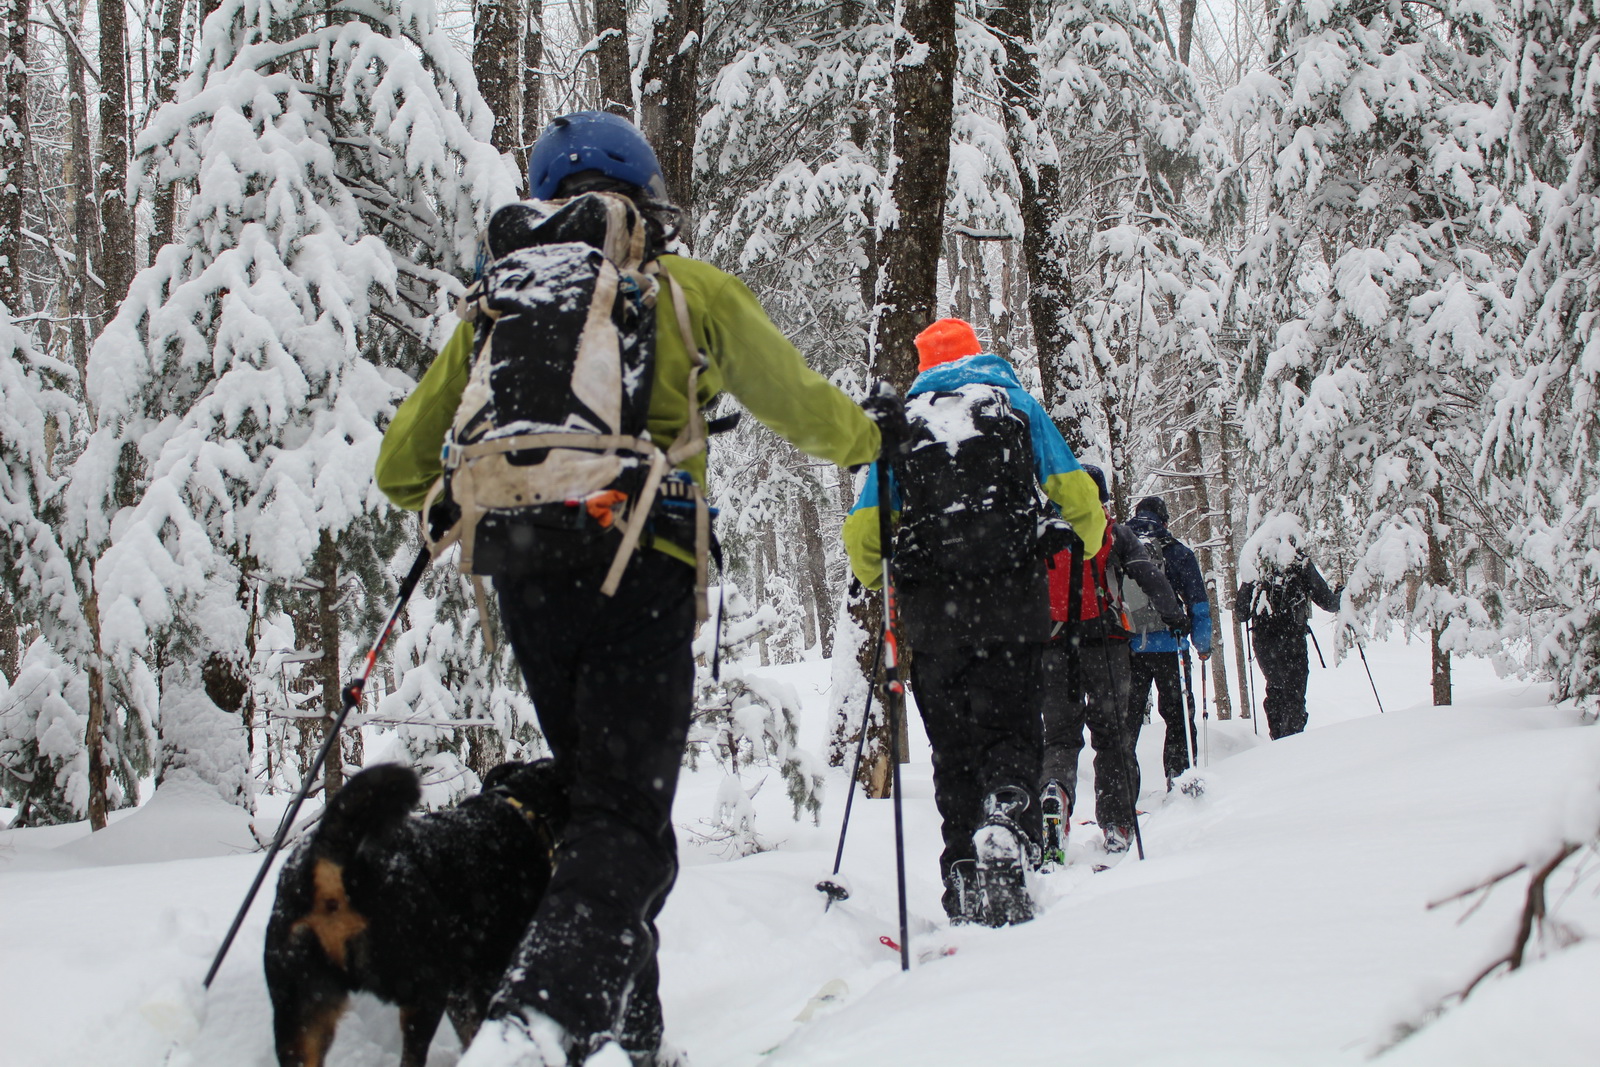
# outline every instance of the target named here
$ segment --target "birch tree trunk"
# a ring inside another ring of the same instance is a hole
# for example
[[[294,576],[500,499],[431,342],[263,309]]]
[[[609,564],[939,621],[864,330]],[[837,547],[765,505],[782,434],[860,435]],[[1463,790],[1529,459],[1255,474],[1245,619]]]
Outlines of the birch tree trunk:
[[[28,47],[30,0],[0,0],[0,10],[4,16],[4,26],[0,28],[0,47],[4,48],[0,90],[3,94],[3,108],[0,112],[0,301],[12,316],[22,315],[29,301],[22,269],[23,213],[28,121]]]
[[[83,18],[83,0],[66,0],[66,30],[73,38],[65,43],[69,126],[69,145],[62,176],[63,187],[68,191],[63,206],[63,221],[74,258],[62,279],[59,317],[68,321],[70,360],[86,385],[88,340],[95,331],[91,289],[99,250],[95,213],[94,176],[89,137],[86,69],[78,46]]]

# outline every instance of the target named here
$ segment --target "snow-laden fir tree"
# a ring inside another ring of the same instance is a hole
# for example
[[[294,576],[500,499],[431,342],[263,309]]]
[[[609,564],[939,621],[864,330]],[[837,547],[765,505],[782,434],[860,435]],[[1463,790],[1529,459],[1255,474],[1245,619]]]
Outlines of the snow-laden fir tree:
[[[92,350],[89,379],[97,426],[73,476],[85,543],[106,546],[96,569],[102,640],[120,678],[154,672],[188,710],[185,730],[163,729],[164,760],[214,767],[245,758],[243,732],[218,732],[203,720],[247,713],[243,683],[262,612],[287,611],[301,648],[319,650],[323,712],[337,711],[342,675],[383,617],[394,586],[388,566],[401,543],[415,537],[377,493],[370,477],[383,423],[452,324],[446,312],[475,261],[475,239],[490,210],[516,195],[513,168],[488,144],[492,124],[466,62],[436,25],[433,4],[408,0],[312,4],[288,0],[228,0],[207,17],[188,80],[138,137],[134,183],[146,189],[183,180],[194,189],[177,240],[159,251]],[[226,758],[177,755],[225,736],[235,748]],[[125,498],[114,496],[118,467],[132,473]],[[305,754],[316,744],[321,721],[307,721]],[[330,787],[342,777],[344,758],[328,761]]]
[[[1490,414],[1476,463],[1482,505],[1504,538],[1509,587],[1532,622],[1533,663],[1554,678],[1558,696],[1592,699],[1600,692],[1600,338],[1600,104],[1595,92],[1600,72],[1600,7],[1594,1],[1516,0],[1509,8],[1512,33],[1488,132],[1495,180],[1481,197],[1484,221],[1521,250],[1520,263],[1496,310],[1503,343],[1494,359]]]
[[[1275,63],[1236,89],[1230,106],[1259,125],[1258,140],[1272,152],[1267,222],[1243,252],[1235,296],[1239,319],[1250,324],[1255,342],[1247,375],[1252,402],[1245,430],[1264,507],[1298,510],[1313,529],[1349,532],[1319,553],[1328,560],[1350,551],[1348,570],[1336,563],[1329,580],[1345,580],[1362,617],[1400,620],[1433,632],[1435,703],[1450,702],[1449,651],[1497,646],[1495,557],[1505,551],[1500,534],[1474,513],[1471,468],[1495,343],[1488,320],[1508,256],[1481,184],[1500,46],[1482,8],[1400,3],[1376,8],[1341,2],[1288,5],[1276,25]]]
[[[736,585],[725,580],[721,587],[709,590],[712,605],[722,605],[693,642],[696,666],[694,711],[684,762],[693,769],[707,755],[726,772],[713,811],[702,821],[708,828],[699,835],[708,843],[743,856],[768,847],[756,830],[754,797],[763,790],[784,790],[797,822],[805,812],[814,823],[819,816],[823,783],[821,768],[813,756],[798,745],[799,701],[792,687],[748,670],[745,663],[763,635],[782,624],[772,604],[753,607]]]

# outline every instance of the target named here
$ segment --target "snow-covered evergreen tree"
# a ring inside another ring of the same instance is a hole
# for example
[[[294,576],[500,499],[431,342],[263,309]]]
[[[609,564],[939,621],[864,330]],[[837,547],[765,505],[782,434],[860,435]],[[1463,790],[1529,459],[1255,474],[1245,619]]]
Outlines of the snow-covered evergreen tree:
[[[1447,8],[1405,3],[1376,8],[1340,2],[1286,6],[1277,25],[1276,64],[1236,90],[1231,105],[1261,123],[1260,140],[1273,153],[1268,218],[1245,250],[1234,298],[1257,343],[1248,372],[1253,401],[1246,428],[1264,509],[1299,509],[1315,528],[1351,531],[1348,587],[1362,616],[1429,628],[1435,644],[1435,701],[1449,703],[1448,651],[1496,645],[1494,580],[1482,560],[1504,548],[1472,509],[1471,466],[1494,344],[1488,320],[1508,256],[1480,184],[1498,59],[1493,25],[1478,7]]]
[[[107,514],[109,529],[87,516],[79,532],[86,542],[107,544],[94,575],[102,602],[101,637],[121,676],[165,661],[191,690],[220,664],[242,672],[260,619],[245,589],[253,581],[267,588],[260,610],[288,609],[298,636],[325,652],[320,676],[326,712],[336,711],[341,677],[359,642],[340,641],[346,626],[370,633],[393,587],[386,565],[407,533],[372,485],[371,473],[383,422],[451,325],[446,313],[476,257],[475,239],[491,209],[515,197],[514,170],[488,143],[493,120],[478,97],[468,65],[436,25],[433,4],[422,2],[305,4],[278,0],[229,0],[207,18],[189,80],[139,136],[135,184],[190,182],[194,186],[181,236],[135,278],[128,297],[91,352],[89,379],[97,426],[73,482],[84,515]],[[127,499],[115,499],[114,463],[132,471]],[[202,734],[219,737],[198,712],[183,721]],[[188,748],[190,740],[164,735],[168,747]],[[333,759],[327,773],[336,784],[343,762]]]
[[[1516,0],[1509,9],[1513,33],[1491,121],[1482,125],[1496,136],[1491,150],[1496,182],[1481,197],[1484,221],[1525,252],[1497,310],[1501,337],[1512,339],[1493,364],[1492,411],[1477,459],[1481,500],[1504,540],[1517,600],[1532,619],[1534,662],[1555,678],[1558,695],[1592,699],[1600,692],[1600,401],[1600,103],[1593,90],[1600,73],[1600,6],[1592,1]]]

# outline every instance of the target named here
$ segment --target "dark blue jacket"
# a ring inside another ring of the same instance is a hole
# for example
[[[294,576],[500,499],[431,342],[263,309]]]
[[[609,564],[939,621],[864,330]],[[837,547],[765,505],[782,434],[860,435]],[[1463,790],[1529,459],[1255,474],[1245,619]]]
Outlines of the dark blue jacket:
[[[1194,646],[1199,653],[1209,654],[1212,647],[1212,622],[1209,604],[1200,568],[1194,553],[1174,537],[1157,517],[1146,512],[1137,515],[1125,525],[1149,544],[1159,545],[1164,559],[1165,575],[1187,610]],[[1137,653],[1176,652],[1188,646],[1188,639],[1178,640],[1167,630],[1133,636],[1130,650]]]

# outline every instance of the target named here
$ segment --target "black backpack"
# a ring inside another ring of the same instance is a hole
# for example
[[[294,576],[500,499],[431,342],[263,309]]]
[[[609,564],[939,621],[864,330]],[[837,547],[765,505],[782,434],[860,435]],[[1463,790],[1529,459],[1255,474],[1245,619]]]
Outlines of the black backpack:
[[[949,576],[977,576],[1012,570],[1039,560],[1043,505],[1039,497],[1028,422],[1015,411],[1003,389],[976,383],[951,391],[920,393],[905,405],[909,426],[908,447],[893,463],[900,499],[901,520],[892,562],[898,579],[914,582]]]
[[[1251,604],[1251,616],[1265,623],[1303,627],[1310,621],[1311,606],[1301,566],[1298,561],[1287,569],[1272,568],[1261,572],[1255,582]]]
[[[452,543],[461,543],[460,571],[474,576],[480,612],[484,612],[483,575],[541,575],[611,564],[600,591],[613,594],[672,470],[705,447],[706,423],[694,399],[706,355],[694,344],[683,290],[654,260],[644,220],[629,197],[594,191],[565,201],[515,203],[494,213],[485,241],[492,260],[458,306],[458,315],[476,323],[476,355],[443,451],[444,474],[430,491],[424,514],[441,498],[453,506],[453,525],[430,543],[436,555]],[[646,428],[655,369],[657,279],[665,280],[691,366],[686,395],[691,399],[688,423],[669,446],[650,440]],[[705,560],[710,539],[707,511],[698,487],[691,479],[669,479],[676,496],[693,505],[699,615],[704,618]]]

